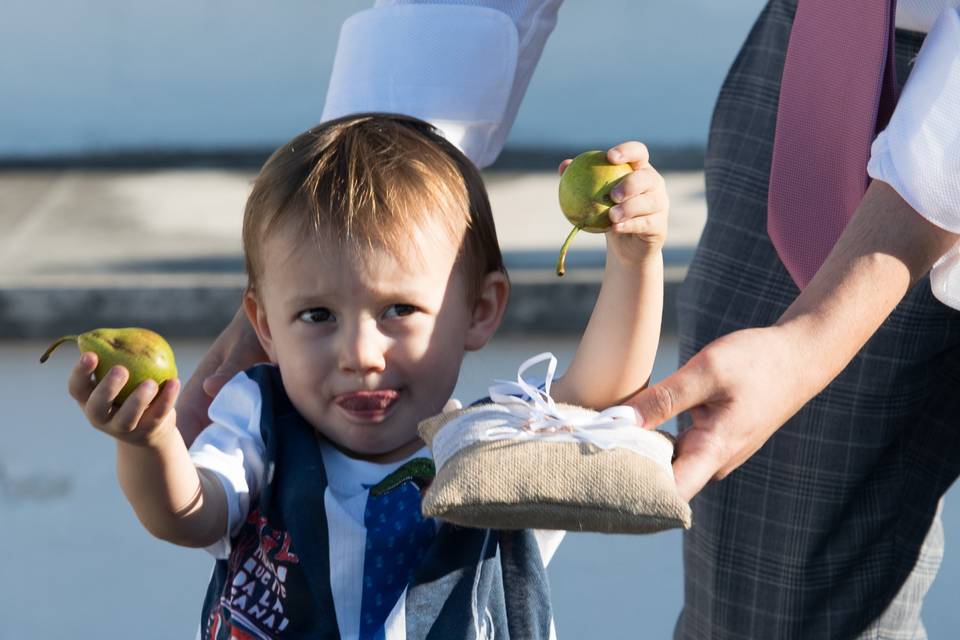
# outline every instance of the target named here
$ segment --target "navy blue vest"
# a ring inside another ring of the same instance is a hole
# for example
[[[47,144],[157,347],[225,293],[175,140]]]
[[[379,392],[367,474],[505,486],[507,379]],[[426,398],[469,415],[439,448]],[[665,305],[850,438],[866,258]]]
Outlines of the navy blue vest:
[[[205,598],[201,628],[202,639],[256,638],[340,638],[329,577],[328,531],[324,499],[327,482],[315,430],[298,414],[285,394],[277,367],[259,364],[245,373],[258,384],[262,395],[261,432],[266,448],[265,467],[269,473],[258,501],[233,541],[229,559],[218,560]],[[408,639],[450,640],[463,638],[532,639],[549,638],[551,615],[547,579],[536,540],[530,531],[500,531],[463,528],[443,522],[422,565],[417,570],[406,596],[406,627]]]

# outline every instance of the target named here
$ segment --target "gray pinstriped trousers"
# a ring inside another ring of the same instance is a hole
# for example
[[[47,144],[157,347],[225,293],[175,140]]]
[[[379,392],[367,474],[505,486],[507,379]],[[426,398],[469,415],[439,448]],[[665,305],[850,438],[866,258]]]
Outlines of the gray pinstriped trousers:
[[[684,640],[739,639],[743,640],[852,638],[925,639],[919,608],[941,562],[943,537],[938,512],[939,500],[960,471],[960,314],[937,302],[926,279],[918,283],[854,360],[831,385],[790,420],[754,457],[723,481],[709,485],[693,502],[694,527],[684,535],[685,599],[675,636]],[[722,87],[713,118],[706,164],[708,221],[678,301],[681,361],[685,361],[713,339],[741,328],[771,325],[798,294],[765,233],[767,189],[780,77],[796,0],[770,0],[748,38]],[[897,32],[898,77],[903,81],[923,39],[919,34]]]

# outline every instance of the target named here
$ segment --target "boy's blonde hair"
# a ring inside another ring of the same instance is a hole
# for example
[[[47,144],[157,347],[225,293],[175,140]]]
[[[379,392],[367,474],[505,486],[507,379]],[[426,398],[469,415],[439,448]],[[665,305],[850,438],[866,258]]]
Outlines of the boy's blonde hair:
[[[243,244],[250,289],[254,290],[263,272],[263,246],[267,238],[281,228],[309,238],[328,238],[345,246],[389,250],[412,244],[419,250],[414,230],[437,234],[459,244],[458,262],[466,277],[468,294],[474,299],[485,276],[494,271],[506,273],[485,188],[476,166],[426,122],[408,116],[372,113],[352,115],[324,123],[299,135],[275,151],[261,169],[246,204],[243,226]]]

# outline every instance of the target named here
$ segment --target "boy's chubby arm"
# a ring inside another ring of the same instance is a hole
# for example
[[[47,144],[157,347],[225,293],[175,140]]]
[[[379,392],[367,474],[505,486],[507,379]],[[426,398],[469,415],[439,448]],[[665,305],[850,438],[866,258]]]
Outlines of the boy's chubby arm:
[[[222,537],[227,530],[227,510],[224,490],[212,472],[195,468],[176,425],[176,413],[173,408],[179,388],[179,380],[169,380],[158,394],[158,385],[152,380],[145,381],[118,407],[113,407],[113,400],[128,379],[128,373],[124,367],[114,367],[98,385],[90,378],[97,364],[96,353],[84,353],[70,375],[68,386],[70,394],[80,405],[91,425],[117,440],[117,461],[118,479],[122,489],[144,527],[154,536],[182,546],[195,547],[209,546]]]
[[[634,171],[623,178],[610,194],[616,204],[609,212],[613,225],[607,233],[607,258],[600,295],[570,367],[553,387],[552,396],[558,401],[599,409],[620,403],[640,391],[649,381],[659,339],[663,302],[663,263],[662,250],[666,235],[669,203],[663,178],[650,164],[647,148],[640,142],[626,142],[611,148],[606,156],[611,163],[630,163]]]

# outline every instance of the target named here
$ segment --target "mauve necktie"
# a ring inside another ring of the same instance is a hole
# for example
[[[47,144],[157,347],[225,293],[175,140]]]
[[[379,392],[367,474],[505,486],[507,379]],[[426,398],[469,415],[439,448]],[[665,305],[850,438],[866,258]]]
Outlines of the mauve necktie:
[[[866,169],[873,137],[887,122],[897,99],[893,43],[895,0],[799,0],[790,37],[781,84],[768,197],[768,233],[789,274],[801,289],[812,279],[852,216],[868,185]]]

